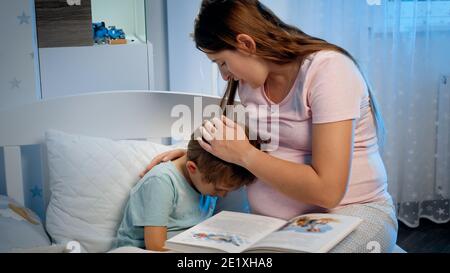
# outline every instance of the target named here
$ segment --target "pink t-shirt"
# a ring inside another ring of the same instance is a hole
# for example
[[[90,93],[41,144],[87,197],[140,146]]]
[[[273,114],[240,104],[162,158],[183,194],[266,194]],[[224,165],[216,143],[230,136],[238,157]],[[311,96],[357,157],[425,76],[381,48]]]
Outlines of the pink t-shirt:
[[[371,110],[368,89],[362,76],[355,64],[347,57],[340,53],[332,51],[320,51],[309,56],[304,62],[300,70],[293,88],[284,100],[278,104],[279,110],[279,129],[278,148],[268,153],[276,157],[293,162],[305,164],[311,164],[312,152],[312,124],[319,124],[349,120],[357,120],[354,139],[354,151],[349,182],[345,196],[338,208],[355,203],[367,203],[390,197],[387,191],[387,176],[378,148],[375,123]],[[248,188],[248,198],[253,213],[288,219],[301,214],[311,212],[324,212],[322,208],[298,202],[280,193],[263,182],[259,180]],[[239,88],[239,94],[242,104],[250,109],[263,105],[274,105],[266,95],[263,87],[255,89],[241,80]]]

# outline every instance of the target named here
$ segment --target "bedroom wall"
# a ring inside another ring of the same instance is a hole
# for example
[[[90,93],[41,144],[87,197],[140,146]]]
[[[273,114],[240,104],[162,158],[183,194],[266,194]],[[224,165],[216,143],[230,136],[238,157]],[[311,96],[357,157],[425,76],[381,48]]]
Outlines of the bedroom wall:
[[[151,88],[155,90],[169,90],[169,75],[168,52],[167,22],[167,4],[166,0],[146,0],[146,27],[148,44],[152,44],[152,49],[153,55],[151,59],[153,64],[150,63],[149,69],[154,71],[149,71],[149,74],[154,77],[150,82],[155,84]]]
[[[41,94],[39,72],[39,66],[35,25],[34,4],[34,0],[4,0],[0,2],[0,23],[3,31],[2,36],[3,38],[0,44],[0,109],[9,108],[34,102],[41,98]],[[42,182],[37,175],[29,175],[24,177],[25,193],[25,204],[42,217],[44,210],[42,200],[41,188]],[[37,147],[30,146],[22,148],[23,161],[24,169],[34,174],[39,173],[41,168],[32,163],[40,153]],[[6,187],[4,163],[3,148],[0,148],[0,194],[6,195]]]
[[[42,93],[39,62],[39,52],[37,48],[37,38],[35,26],[34,0],[1,0],[0,5],[0,24],[3,28],[3,39],[0,45],[0,109],[13,107],[34,102],[46,97]],[[152,58],[157,69],[153,72],[153,67],[149,67],[150,74],[145,76],[145,80],[150,79],[150,89],[163,90],[168,90],[167,56],[166,17],[162,14],[166,12],[165,0],[146,0],[147,32],[147,38],[149,42],[149,52],[142,55],[152,54],[151,45],[153,45],[153,54]],[[40,153],[39,147],[35,146],[22,147],[22,161],[24,177],[25,204],[42,217],[44,213],[42,193],[41,166],[35,164]],[[3,150],[0,146],[0,194],[6,195],[6,186]],[[121,88],[112,88],[116,90]],[[54,94],[59,96],[62,94]]]
[[[167,6],[168,38],[170,82],[170,90],[175,90],[185,92],[200,92],[206,94],[212,94],[211,85],[212,66],[210,61],[205,57],[203,53],[196,49],[193,40],[189,35],[193,32],[194,24],[194,20],[198,12],[200,6],[201,0],[186,0],[182,1],[176,0],[167,0]]]
[[[2,41],[0,45],[0,108],[11,107],[36,101],[40,96],[38,73],[36,73],[38,64],[36,40],[34,29],[33,0],[7,0],[5,1],[0,1],[0,24],[2,27]]]

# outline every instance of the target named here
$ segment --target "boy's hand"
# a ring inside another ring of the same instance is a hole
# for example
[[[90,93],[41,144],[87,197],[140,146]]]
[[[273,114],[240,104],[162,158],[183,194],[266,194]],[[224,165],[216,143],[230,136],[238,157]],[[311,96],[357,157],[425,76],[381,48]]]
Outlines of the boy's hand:
[[[140,178],[143,178],[147,172],[148,172],[155,166],[163,162],[174,160],[183,156],[186,154],[186,150],[182,149],[176,149],[178,150],[174,150],[163,153],[155,157],[142,173],[140,174]]]

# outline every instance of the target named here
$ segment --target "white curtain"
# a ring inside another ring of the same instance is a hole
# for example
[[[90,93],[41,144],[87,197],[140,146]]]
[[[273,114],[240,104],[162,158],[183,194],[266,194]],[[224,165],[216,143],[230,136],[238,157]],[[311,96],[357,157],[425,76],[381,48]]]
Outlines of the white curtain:
[[[438,223],[449,222],[450,176],[450,136],[449,131],[450,95],[450,0],[293,0],[276,1],[264,0],[267,5],[288,22],[297,26],[308,33],[344,47],[356,58],[371,82],[385,120],[387,132],[383,155],[388,173],[389,190],[396,202],[399,219],[409,226],[418,227],[420,218],[427,218]]]
[[[371,82],[383,114],[387,131],[386,143],[383,149],[383,155],[388,173],[389,190],[398,205],[398,218],[410,227],[418,227],[420,218],[427,218],[439,223],[450,221],[450,136],[449,131],[450,95],[450,0],[262,0],[268,6],[285,21],[297,26],[307,33],[343,47],[349,51],[358,61]],[[211,71],[207,63],[202,69]],[[179,46],[194,47],[193,43]],[[200,0],[192,0],[197,6]],[[171,79],[176,79],[176,75],[171,75]],[[216,95],[217,90],[211,92]]]

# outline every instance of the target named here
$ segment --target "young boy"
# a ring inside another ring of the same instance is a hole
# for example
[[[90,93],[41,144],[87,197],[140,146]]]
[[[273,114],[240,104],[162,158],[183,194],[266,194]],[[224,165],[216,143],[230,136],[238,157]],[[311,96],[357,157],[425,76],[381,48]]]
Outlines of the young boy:
[[[161,163],[148,172],[131,191],[122,222],[118,230],[116,247],[133,246],[155,251],[164,251],[165,242],[170,235],[191,227],[201,222],[213,214],[217,196],[225,197],[228,192],[236,190],[243,186],[248,185],[255,180],[255,176],[242,167],[218,159],[203,149],[196,140],[191,140],[188,146],[188,150],[186,155],[172,162]],[[256,146],[256,142],[251,143]]]

